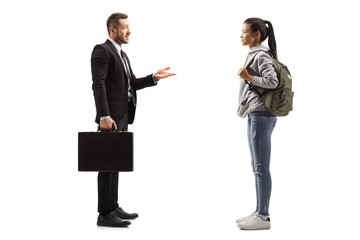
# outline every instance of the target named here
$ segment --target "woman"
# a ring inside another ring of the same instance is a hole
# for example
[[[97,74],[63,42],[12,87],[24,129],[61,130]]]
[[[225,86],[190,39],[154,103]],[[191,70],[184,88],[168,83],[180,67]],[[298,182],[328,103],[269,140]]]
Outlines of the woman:
[[[244,21],[241,37],[242,45],[247,45],[250,49],[244,68],[240,68],[238,75],[242,78],[240,86],[240,91],[238,109],[238,115],[244,118],[248,115],[248,141],[250,149],[252,166],[255,177],[257,201],[256,210],[251,215],[244,218],[237,219],[238,227],[244,230],[253,230],[270,229],[269,205],[271,190],[271,177],[269,169],[271,146],[271,135],[277,121],[276,117],[267,112],[260,97],[261,93],[267,90],[276,88],[278,84],[277,76],[270,57],[270,53],[277,60],[276,43],[271,22],[256,18],[250,18]],[[268,38],[269,49],[260,44]]]

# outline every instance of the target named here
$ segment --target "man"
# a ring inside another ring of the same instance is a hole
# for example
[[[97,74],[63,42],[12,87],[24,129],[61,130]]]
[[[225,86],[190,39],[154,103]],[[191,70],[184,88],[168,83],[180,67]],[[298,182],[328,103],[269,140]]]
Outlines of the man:
[[[130,32],[128,19],[126,14],[118,13],[114,13],[107,19],[107,27],[109,35],[109,39],[104,43],[95,46],[92,53],[91,60],[92,79],[93,81],[92,87],[94,94],[96,109],[97,113],[95,121],[98,123],[101,130],[108,130],[127,131],[128,125],[134,122],[137,96],[136,90],[156,85],[158,80],[174,75],[174,73],[166,72],[170,67],[157,71],[156,74],[152,74],[142,78],[136,78],[132,71],[128,57],[121,49],[122,44],[127,44],[129,41]],[[99,172],[98,177],[98,209],[99,213],[97,225],[101,226],[118,227],[125,227],[131,224],[128,220],[137,218],[138,214],[134,213],[130,214],[124,211],[118,204],[118,172]]]

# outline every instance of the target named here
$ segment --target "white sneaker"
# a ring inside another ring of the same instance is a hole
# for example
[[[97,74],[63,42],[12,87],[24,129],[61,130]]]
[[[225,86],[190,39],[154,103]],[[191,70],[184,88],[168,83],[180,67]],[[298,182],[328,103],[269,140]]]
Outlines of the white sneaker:
[[[266,216],[262,216],[257,213],[253,217],[248,219],[248,220],[240,222],[238,225],[239,228],[243,230],[264,230],[269,229],[271,228],[270,223],[270,218]]]
[[[236,220],[236,223],[241,223],[239,222],[245,221],[253,217],[253,215],[254,217],[256,213],[254,211],[252,214],[246,217],[240,218]]]

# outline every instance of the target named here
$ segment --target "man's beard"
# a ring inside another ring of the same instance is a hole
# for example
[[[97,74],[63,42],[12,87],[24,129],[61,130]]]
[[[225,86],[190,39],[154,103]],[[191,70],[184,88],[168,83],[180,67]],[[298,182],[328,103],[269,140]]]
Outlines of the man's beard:
[[[120,42],[121,44],[125,44],[129,43],[127,42],[123,39],[117,34],[116,37],[117,42]]]

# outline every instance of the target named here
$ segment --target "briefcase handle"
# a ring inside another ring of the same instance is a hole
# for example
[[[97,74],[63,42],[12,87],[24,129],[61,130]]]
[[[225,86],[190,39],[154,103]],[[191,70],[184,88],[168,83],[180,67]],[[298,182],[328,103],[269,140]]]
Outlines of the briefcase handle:
[[[98,125],[97,133],[98,132],[116,132],[116,131],[114,127],[113,125],[111,130],[102,130],[100,129],[100,125]]]

